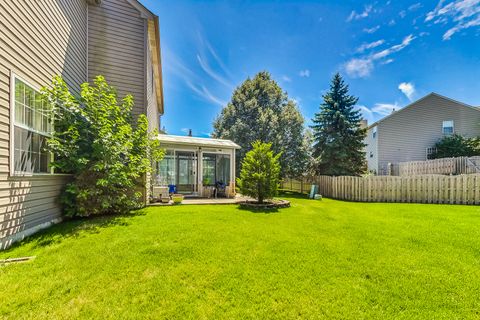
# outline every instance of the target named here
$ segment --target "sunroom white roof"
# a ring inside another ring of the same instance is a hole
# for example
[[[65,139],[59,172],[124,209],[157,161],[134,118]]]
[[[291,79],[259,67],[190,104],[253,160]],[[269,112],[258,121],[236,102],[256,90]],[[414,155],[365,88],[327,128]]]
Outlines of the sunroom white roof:
[[[230,140],[219,139],[182,136],[171,135],[159,134],[158,139],[161,145],[163,144],[167,144],[184,145],[202,147],[226,148],[235,149],[240,149],[241,147],[235,143]]]

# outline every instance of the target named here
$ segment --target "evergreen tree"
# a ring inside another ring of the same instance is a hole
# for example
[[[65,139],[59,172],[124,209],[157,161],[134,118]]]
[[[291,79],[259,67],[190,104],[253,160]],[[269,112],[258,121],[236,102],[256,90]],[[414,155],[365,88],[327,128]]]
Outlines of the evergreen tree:
[[[297,106],[271,77],[268,72],[260,72],[252,79],[248,78],[240,86],[235,89],[231,100],[214,123],[214,137],[232,140],[242,147],[237,153],[237,172],[240,172],[240,165],[245,155],[252,147],[252,143],[257,140],[272,144],[272,150],[276,153],[281,153],[280,162],[282,170],[281,176],[297,176],[305,170],[307,155],[304,144],[304,119]]]
[[[317,174],[328,175],[359,175],[365,172],[366,167],[365,164],[364,139],[366,135],[366,130],[360,127],[361,115],[360,111],[353,108],[359,99],[348,94],[348,84],[347,86],[338,72],[333,77],[329,91],[323,97],[324,101],[320,107],[320,112],[316,113],[313,121],[314,125],[312,127],[314,135],[313,155],[315,159],[316,166],[315,170]]]
[[[277,194],[280,180],[279,178],[280,170],[279,158],[280,154],[275,155],[271,148],[271,144],[258,141],[252,143],[252,149],[247,153],[242,162],[242,168],[240,176],[237,180],[237,185],[242,195],[250,196],[258,200],[259,203],[263,203],[265,199],[271,199]]]

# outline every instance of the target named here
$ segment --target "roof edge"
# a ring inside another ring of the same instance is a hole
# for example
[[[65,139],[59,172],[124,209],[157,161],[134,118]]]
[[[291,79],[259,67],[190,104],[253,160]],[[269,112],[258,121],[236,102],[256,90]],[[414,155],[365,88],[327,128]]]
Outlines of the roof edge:
[[[195,140],[200,145],[203,141],[205,143],[218,141],[222,142],[226,142],[230,144],[231,145],[219,145],[218,147],[237,149],[241,149],[241,146],[231,140],[225,139],[210,138],[202,137],[193,137],[187,136],[173,135],[159,134],[157,137],[158,140],[161,140],[161,137],[168,137],[173,139],[177,138],[194,140],[194,141],[190,142],[184,141],[168,141],[168,143],[177,144],[187,145],[191,145],[195,143]]]
[[[459,101],[442,95],[435,92],[432,92],[419,99],[392,113],[373,123],[367,127],[367,131],[368,130],[382,122],[387,119],[406,109],[411,107],[424,100],[432,96],[440,97],[441,98],[458,104],[462,106],[470,108],[475,110],[480,111],[480,108],[475,107]]]
[[[156,15],[141,3],[137,0],[124,0],[127,2],[140,12],[142,17],[145,18],[149,19],[153,19]]]

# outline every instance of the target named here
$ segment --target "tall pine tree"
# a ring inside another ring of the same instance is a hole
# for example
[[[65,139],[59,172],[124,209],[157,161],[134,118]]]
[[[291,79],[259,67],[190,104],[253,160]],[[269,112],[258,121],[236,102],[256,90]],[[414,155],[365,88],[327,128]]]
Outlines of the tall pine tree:
[[[315,158],[315,170],[317,174],[328,175],[359,175],[365,172],[366,167],[365,164],[364,139],[366,135],[366,130],[361,127],[361,112],[354,107],[359,99],[348,94],[348,84],[347,86],[338,72],[333,77],[329,91],[323,97],[324,101],[320,107],[320,112],[315,114],[312,127],[314,136],[313,155]]]

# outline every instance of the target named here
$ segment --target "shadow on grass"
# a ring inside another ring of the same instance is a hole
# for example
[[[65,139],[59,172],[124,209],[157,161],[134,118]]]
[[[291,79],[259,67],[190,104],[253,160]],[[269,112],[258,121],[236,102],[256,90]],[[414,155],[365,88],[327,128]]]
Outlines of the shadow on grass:
[[[290,191],[284,190],[280,190],[278,195],[277,198],[288,197],[286,198],[303,199],[308,199],[308,195],[307,194]]]
[[[33,249],[41,248],[53,244],[58,244],[67,239],[79,237],[83,234],[98,234],[102,229],[115,226],[127,226],[131,224],[128,218],[145,215],[144,209],[139,209],[128,214],[114,215],[116,214],[87,217],[64,218],[66,219],[64,221],[42,230],[28,237],[21,241],[15,243],[3,252],[6,253],[20,246],[31,244]]]
[[[260,213],[267,214],[278,213],[280,209],[276,208],[251,208],[243,207],[239,205],[238,208],[239,210],[254,213]]]

